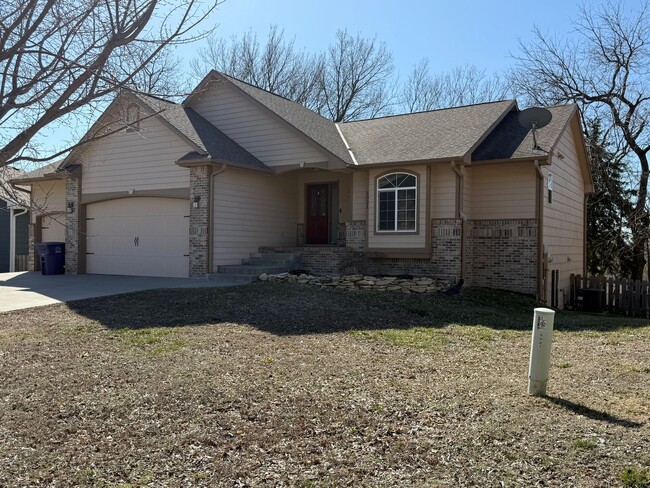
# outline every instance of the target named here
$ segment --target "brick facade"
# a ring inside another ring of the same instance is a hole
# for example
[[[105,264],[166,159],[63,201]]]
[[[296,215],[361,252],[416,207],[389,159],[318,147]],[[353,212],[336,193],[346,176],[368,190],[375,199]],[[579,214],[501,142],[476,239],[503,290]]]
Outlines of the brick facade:
[[[65,273],[75,275],[80,272],[80,223],[81,201],[81,180],[80,176],[68,175],[65,181],[65,199],[66,203],[65,208]]]
[[[363,252],[366,248],[366,234],[367,232],[365,220],[356,220],[345,223],[345,245],[357,252]]]
[[[453,281],[457,281],[461,276],[462,251],[463,241],[463,223],[461,219],[433,219],[431,223],[431,257],[430,262],[433,266],[431,268],[431,275],[444,280]]]
[[[190,168],[190,200],[189,259],[189,273],[190,277],[205,277],[208,272],[209,254],[209,227],[210,185],[211,166],[195,166]]]
[[[37,221],[35,217],[34,220],[29,223],[28,230],[28,271],[35,271],[35,246],[36,224]]]
[[[537,219],[476,220],[463,221],[459,219],[432,219],[431,224],[431,257],[407,258],[378,257],[366,252],[366,221],[354,221],[345,223],[346,246],[299,246],[287,249],[302,256],[302,267],[314,275],[339,275],[353,273],[376,275],[396,275],[427,276],[453,282],[464,276],[467,285],[481,286],[530,294],[535,294],[537,285],[537,239],[538,223]],[[466,268],[461,275],[461,262]]]
[[[466,235],[466,280],[472,285],[513,291],[530,294],[535,294],[537,289],[537,240],[538,223],[537,219],[507,219],[505,220],[471,220],[467,222]]]

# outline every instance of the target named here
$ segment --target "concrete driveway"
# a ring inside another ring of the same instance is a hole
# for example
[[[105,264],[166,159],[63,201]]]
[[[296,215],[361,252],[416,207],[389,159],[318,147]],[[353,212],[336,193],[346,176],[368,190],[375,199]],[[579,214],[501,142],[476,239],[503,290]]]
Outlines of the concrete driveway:
[[[34,272],[20,272],[18,273],[0,273],[0,312],[22,309],[82,299],[112,295],[157,288],[179,288],[218,287],[231,286],[237,284],[195,279],[143,277],[104,275],[57,275],[47,276]]]

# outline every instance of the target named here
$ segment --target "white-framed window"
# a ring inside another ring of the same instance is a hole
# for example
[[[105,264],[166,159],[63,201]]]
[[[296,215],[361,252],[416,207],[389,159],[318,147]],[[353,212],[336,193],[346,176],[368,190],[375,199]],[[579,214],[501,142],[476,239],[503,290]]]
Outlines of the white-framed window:
[[[378,232],[416,232],[417,198],[417,177],[411,173],[396,172],[377,178],[377,223],[376,228]]]
[[[131,103],[126,107],[126,117],[127,131],[140,131],[140,108],[137,104]]]

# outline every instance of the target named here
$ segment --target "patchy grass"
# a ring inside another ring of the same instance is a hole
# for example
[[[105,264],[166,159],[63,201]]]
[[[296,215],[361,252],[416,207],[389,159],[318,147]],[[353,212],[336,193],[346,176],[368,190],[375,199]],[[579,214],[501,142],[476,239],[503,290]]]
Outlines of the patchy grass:
[[[230,289],[159,290],[0,314],[0,486],[291,486],[300,487],[363,486],[648,486],[650,394],[650,328],[648,320],[557,313],[548,398],[529,397],[525,392],[534,301],[521,295],[469,288],[460,297],[397,295],[327,290],[287,285],[258,284]]]
[[[573,446],[577,449],[586,450],[593,449],[597,447],[598,443],[596,440],[592,439],[585,439],[581,438],[579,439],[575,439],[573,442]]]
[[[628,466],[620,474],[620,478],[624,485],[622,486],[634,488],[645,488],[650,487],[650,472],[648,469],[640,468],[634,466]]]

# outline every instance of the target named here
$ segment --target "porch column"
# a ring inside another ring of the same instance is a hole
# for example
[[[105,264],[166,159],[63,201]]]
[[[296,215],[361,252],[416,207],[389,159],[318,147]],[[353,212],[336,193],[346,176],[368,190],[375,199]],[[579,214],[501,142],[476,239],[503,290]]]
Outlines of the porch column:
[[[365,251],[367,238],[366,233],[366,220],[354,220],[346,223],[345,230],[346,233],[345,238],[346,246],[357,252],[361,252]]]
[[[68,175],[65,180],[65,196],[66,200],[65,211],[65,273],[75,275],[79,273],[80,236],[79,227],[80,218],[81,186],[81,180],[80,175]]]
[[[190,214],[189,247],[189,277],[204,278],[209,270],[209,237],[210,195],[210,184],[211,166],[207,165],[190,167]]]
[[[32,210],[30,217],[30,221],[28,225],[28,271],[35,272],[35,241],[37,217],[35,217]]]

